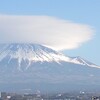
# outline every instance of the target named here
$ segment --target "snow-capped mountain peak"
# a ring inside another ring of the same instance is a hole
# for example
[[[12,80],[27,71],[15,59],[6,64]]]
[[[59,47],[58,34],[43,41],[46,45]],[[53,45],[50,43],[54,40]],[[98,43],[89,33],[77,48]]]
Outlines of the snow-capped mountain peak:
[[[49,62],[54,61],[58,63],[61,61],[68,61],[71,59],[68,57],[66,57],[62,54],[58,52],[44,46],[37,44],[20,44],[16,43],[14,44],[4,44],[0,50],[0,61],[1,61],[7,57],[9,58],[8,63],[13,59],[17,59],[19,64],[19,66],[21,66],[21,62],[23,61],[27,61],[28,63],[28,67],[31,63],[32,62],[37,62],[37,61],[41,62],[45,61]]]
[[[100,68],[100,67],[96,66],[96,65],[89,62],[85,60],[80,57],[75,57],[71,58],[73,57],[64,56],[63,54],[49,48],[38,44],[27,44],[14,43],[10,44],[4,44],[0,45],[0,62],[1,62],[6,59],[7,59],[6,61],[8,62],[5,62],[9,64],[14,58],[18,63],[18,66],[20,70],[21,68],[20,69],[21,65],[23,62],[26,63],[26,67],[27,65],[26,69],[34,62],[55,62],[59,64],[62,62],[73,63],[75,64],[86,65],[90,67],[93,67]]]
[[[72,57],[72,62],[74,62],[78,64],[86,65],[90,67],[93,67],[100,68],[100,66],[98,66],[84,59],[79,56],[75,57]]]

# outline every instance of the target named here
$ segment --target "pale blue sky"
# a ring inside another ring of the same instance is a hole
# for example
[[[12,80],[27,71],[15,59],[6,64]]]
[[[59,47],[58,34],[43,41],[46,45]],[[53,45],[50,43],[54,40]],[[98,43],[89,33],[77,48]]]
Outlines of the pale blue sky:
[[[76,49],[70,50],[68,50],[64,51],[65,54],[69,56],[80,56],[86,59],[99,65],[100,65],[100,53],[99,55],[100,47],[99,43],[100,41],[100,7],[100,0],[0,0],[0,13],[3,14],[21,15],[45,15],[57,17],[66,20],[70,20],[77,23],[83,24],[87,24],[93,27],[94,27],[96,35],[95,34],[94,38],[86,43],[85,43],[80,47]]]

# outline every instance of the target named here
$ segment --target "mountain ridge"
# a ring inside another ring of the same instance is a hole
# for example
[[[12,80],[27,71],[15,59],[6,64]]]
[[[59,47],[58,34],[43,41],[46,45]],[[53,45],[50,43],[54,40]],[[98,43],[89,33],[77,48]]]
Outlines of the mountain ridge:
[[[38,44],[26,44],[20,43],[22,44],[18,43],[13,43],[11,44],[3,44],[3,48],[1,49],[0,50],[0,61],[1,61],[6,58],[8,57],[9,58],[7,63],[8,63],[13,59],[17,59],[19,67],[19,69],[20,69],[22,61],[28,62],[27,63],[27,69],[31,64],[33,62],[38,62],[36,61],[45,62],[43,61],[49,62],[53,62],[53,61],[60,64],[61,61],[63,61],[76,64],[86,65],[90,67],[93,67],[100,68],[100,67],[94,64],[89,62],[78,56],[79,57],[70,57],[66,56],[59,52],[51,49],[42,45]]]

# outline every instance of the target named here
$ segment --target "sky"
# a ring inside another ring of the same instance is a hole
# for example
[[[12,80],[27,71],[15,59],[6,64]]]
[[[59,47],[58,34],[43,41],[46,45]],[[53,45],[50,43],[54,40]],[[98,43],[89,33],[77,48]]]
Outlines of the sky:
[[[47,45],[53,48],[61,51],[65,54],[69,56],[81,56],[81,57],[90,61],[98,65],[100,65],[100,53],[99,55],[100,48],[99,44],[100,34],[100,6],[100,0],[0,0],[0,43],[17,42],[28,42],[41,43],[45,45]]]

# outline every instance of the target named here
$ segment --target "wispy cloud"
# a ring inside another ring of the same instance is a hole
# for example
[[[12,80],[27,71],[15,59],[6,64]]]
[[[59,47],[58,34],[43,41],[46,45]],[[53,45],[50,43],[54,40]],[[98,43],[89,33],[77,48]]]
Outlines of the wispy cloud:
[[[88,25],[80,24],[65,20],[60,19],[55,17],[45,16],[28,16],[22,15],[24,16],[14,15],[2,15],[1,13],[0,18],[0,43],[10,43],[14,42],[21,43],[36,43],[46,45],[54,48],[58,50],[67,49],[73,49],[78,47],[92,38],[94,33],[93,29],[89,26]]]

